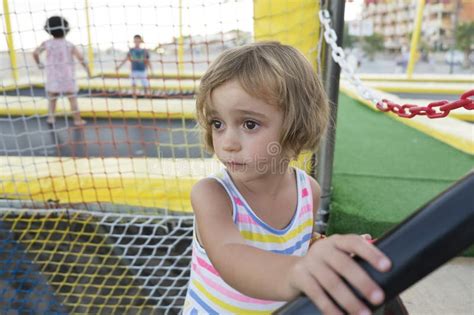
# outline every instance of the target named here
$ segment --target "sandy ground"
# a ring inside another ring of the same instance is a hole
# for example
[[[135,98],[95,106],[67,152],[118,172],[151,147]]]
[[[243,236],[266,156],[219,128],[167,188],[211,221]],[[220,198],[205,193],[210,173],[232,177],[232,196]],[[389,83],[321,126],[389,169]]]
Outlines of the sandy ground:
[[[433,315],[442,314],[470,315],[474,314],[474,258],[461,257],[457,257],[422,280],[404,292],[401,296],[402,300],[410,315],[427,314]]]

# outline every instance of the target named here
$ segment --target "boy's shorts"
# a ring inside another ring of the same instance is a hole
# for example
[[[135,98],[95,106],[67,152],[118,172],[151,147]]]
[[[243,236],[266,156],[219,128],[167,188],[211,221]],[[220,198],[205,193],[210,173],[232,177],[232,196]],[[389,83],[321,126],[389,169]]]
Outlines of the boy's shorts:
[[[143,87],[149,87],[149,82],[147,78],[147,74],[146,71],[132,71],[130,76],[131,80],[132,86],[136,86],[136,81],[139,80],[140,80]]]

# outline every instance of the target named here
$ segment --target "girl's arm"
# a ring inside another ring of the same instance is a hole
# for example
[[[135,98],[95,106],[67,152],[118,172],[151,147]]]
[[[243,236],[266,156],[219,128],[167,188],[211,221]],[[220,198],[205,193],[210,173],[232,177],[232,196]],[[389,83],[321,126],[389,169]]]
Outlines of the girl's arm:
[[[43,42],[40,46],[35,49],[33,53],[33,57],[38,67],[38,68],[43,69],[44,67],[44,66],[40,61],[39,57],[41,53],[45,50],[44,45],[44,43]]]
[[[196,223],[198,238],[205,249],[214,266],[219,272],[222,278],[230,285],[244,294],[258,298],[273,300],[288,300],[296,296],[300,292],[289,285],[288,271],[296,262],[299,258],[292,256],[279,255],[247,245],[234,224],[232,216],[232,204],[223,187],[215,180],[207,178],[198,182],[193,188],[191,194],[191,201],[196,218]]]
[[[89,78],[91,75],[91,74],[88,66],[84,59],[83,55],[82,54],[77,48],[78,47],[73,47],[72,53],[79,61],[85,70]]]
[[[352,260],[351,255],[355,254],[366,260],[378,270],[382,272],[389,269],[390,263],[384,255],[358,235],[335,235],[312,245],[307,255],[300,257],[276,254],[247,245],[232,221],[231,202],[221,185],[209,178],[200,181],[192,188],[191,201],[196,217],[196,223],[198,237],[214,266],[227,283],[242,293],[257,298],[272,300],[290,300],[303,292],[325,313],[338,313],[336,306],[328,297],[327,292],[350,313],[368,310],[340,278],[344,278],[365,297],[374,304],[382,303],[384,294],[374,281]]]
[[[309,176],[310,184],[312,192],[313,208],[313,218],[314,222],[313,229],[313,239],[316,235],[320,235],[320,234],[316,232],[315,227],[316,229],[316,223],[317,213],[319,209],[320,203],[320,197],[321,191],[320,187],[318,183],[313,177]]]

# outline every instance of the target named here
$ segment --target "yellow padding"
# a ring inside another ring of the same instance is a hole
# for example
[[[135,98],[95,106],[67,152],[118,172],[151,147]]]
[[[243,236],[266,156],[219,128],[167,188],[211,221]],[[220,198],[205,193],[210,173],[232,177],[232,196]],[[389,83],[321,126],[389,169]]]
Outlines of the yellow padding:
[[[155,73],[151,75],[149,75],[149,78],[155,79],[176,80],[199,80],[203,74],[204,73],[167,73],[159,74]],[[115,78],[130,78],[130,73],[122,73],[124,72],[117,73],[109,72],[105,72],[103,73],[97,74],[97,75],[93,77]]]
[[[316,70],[316,64],[319,60],[317,55],[320,25],[318,17],[319,7],[319,1],[308,0],[290,1],[261,0],[253,2],[254,6],[254,35],[256,41],[269,40],[273,40],[290,45],[296,48],[309,59]]]
[[[94,78],[96,79],[87,79],[79,80],[78,85],[79,89],[83,90],[114,91],[129,91],[133,89],[129,79],[124,83],[121,83],[117,80],[106,79],[105,83],[103,79]],[[195,93],[199,84],[182,83],[156,82],[151,81],[150,90],[155,91],[166,91],[170,93]],[[44,82],[37,82],[32,84],[19,84],[17,85],[13,84],[2,86],[0,86],[0,92],[9,91],[13,91],[17,89],[28,89],[29,87],[44,89]],[[143,90],[142,86],[139,84],[135,87],[139,90]]]
[[[132,87],[130,78],[114,77],[103,77],[101,78],[84,78],[77,81],[79,88],[86,91],[90,89],[100,91],[105,90],[122,91],[126,90],[130,91],[133,87]],[[151,78],[149,81],[150,89],[154,91],[165,91],[171,93],[194,93],[199,85],[199,81],[190,79],[185,79],[181,78],[175,79],[155,79]],[[141,82],[136,84],[137,89],[143,89]],[[41,86],[45,85],[41,81]]]
[[[296,160],[293,161],[289,164],[297,167],[303,170],[307,173],[310,174],[312,170],[312,157],[313,153],[308,151],[305,151],[300,154]]]
[[[27,179],[26,181],[9,181],[3,177],[1,197],[44,202],[48,200],[57,200],[62,204],[91,203],[111,203],[122,205],[157,208],[178,212],[192,212],[189,196],[192,186],[197,180],[186,178],[173,178],[151,179],[147,178],[125,179],[118,177],[96,178],[92,176],[81,176],[77,175],[59,178],[48,177]]]
[[[122,118],[146,118],[169,119],[195,119],[195,99],[135,99],[127,98],[123,99],[117,98],[100,98],[78,97],[79,108],[83,117]],[[48,100],[44,98],[30,97],[4,96],[0,102],[0,115],[6,116],[33,115],[46,115],[48,112]],[[57,100],[57,115],[70,114],[70,105],[68,99],[64,97]],[[2,102],[6,106],[1,106]]]
[[[28,84],[7,84],[9,85],[4,85],[0,86],[0,92],[13,91],[19,89],[25,89],[30,87],[30,85]]]
[[[0,157],[0,198],[30,200],[39,202],[56,201],[61,204],[104,203],[149,208],[157,208],[179,213],[191,213],[190,192],[193,185],[200,179],[218,171],[222,167],[218,159],[176,159],[142,158],[78,158],[32,157]],[[304,153],[292,164],[309,171],[311,153]]]
[[[410,82],[406,82],[372,81],[368,81],[364,83],[370,87],[386,92],[401,93],[415,93],[420,94],[424,93],[435,94],[442,94],[461,95],[472,88],[472,84],[468,83],[440,83],[438,82],[434,83]]]
[[[79,84],[79,89],[86,90],[90,89],[92,90],[117,91],[132,90],[134,87],[129,84],[125,85],[111,84],[89,84]],[[177,93],[193,93],[197,90],[196,86],[190,85],[172,85],[168,86],[150,86],[149,89],[153,91],[166,91],[170,93],[176,92]],[[141,90],[144,88],[138,85],[136,90]]]
[[[419,82],[424,83],[429,82],[452,83],[469,83],[474,84],[474,79],[472,75],[447,75],[435,74],[437,75],[429,74],[415,74],[410,78],[405,74],[360,74],[359,78],[364,81],[384,81],[407,82]]]
[[[148,207],[164,209],[175,212],[192,212],[189,198],[192,185],[199,179],[219,170],[221,166],[216,159],[168,159],[146,158],[103,158],[82,159],[42,157],[0,157],[0,183],[1,197],[8,198],[45,202],[49,200],[58,200],[61,204],[90,203],[102,202],[141,207]]]
[[[454,118],[465,121],[474,122],[474,113],[462,112],[455,112],[455,111],[448,114]]]

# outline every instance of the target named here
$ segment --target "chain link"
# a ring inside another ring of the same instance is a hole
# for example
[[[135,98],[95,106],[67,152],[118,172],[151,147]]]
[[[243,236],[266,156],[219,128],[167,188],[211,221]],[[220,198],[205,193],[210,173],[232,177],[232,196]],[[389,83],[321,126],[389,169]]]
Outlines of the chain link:
[[[424,115],[430,118],[439,118],[446,117],[451,110],[462,108],[469,110],[474,110],[474,101],[470,98],[474,96],[474,90],[468,91],[461,96],[460,99],[452,102],[444,101],[439,101],[433,102],[425,106],[421,106],[410,104],[399,105],[386,99],[382,99],[375,94],[371,89],[367,88],[355,74],[355,70],[346,60],[345,52],[341,47],[337,45],[337,34],[331,26],[330,14],[328,10],[319,10],[319,18],[324,27],[324,38],[326,42],[331,48],[331,54],[333,59],[340,67],[342,72],[350,83],[355,87],[359,95],[375,104],[377,109],[384,112],[390,111],[401,117],[407,118],[411,118],[417,115]]]
[[[394,103],[388,100],[384,99],[377,103],[377,108],[382,111],[385,112],[391,111],[401,117],[407,118],[411,118],[417,115],[424,115],[430,118],[440,118],[448,116],[451,110],[462,108],[469,110],[474,110],[474,101],[469,98],[474,96],[474,90],[471,90],[461,95],[460,99],[452,102],[444,101],[437,101],[431,103],[426,106],[419,106],[410,104],[400,105]]]

